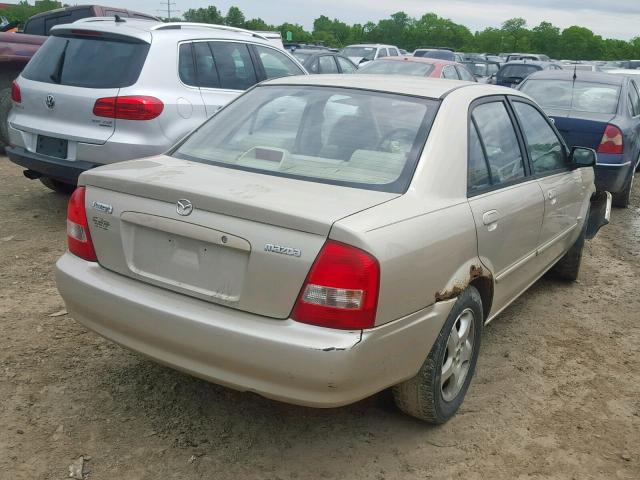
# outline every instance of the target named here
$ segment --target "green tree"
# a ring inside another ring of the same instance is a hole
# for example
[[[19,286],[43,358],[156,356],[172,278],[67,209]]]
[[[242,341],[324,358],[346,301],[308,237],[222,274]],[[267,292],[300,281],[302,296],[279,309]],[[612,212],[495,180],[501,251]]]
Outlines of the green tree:
[[[220,11],[214,6],[210,6],[205,8],[191,9],[187,10],[183,15],[185,20],[189,22],[205,23],[218,24],[225,24],[224,18]]]
[[[235,6],[231,6],[228,11],[225,20],[226,25],[234,27],[243,28],[245,23],[245,17],[243,13],[239,8]]]
[[[301,42],[306,43],[312,41],[312,36],[310,32],[305,31],[301,25],[288,23],[284,23],[276,28],[281,32],[281,34],[283,39],[286,39],[286,32],[288,31],[292,32],[292,40],[295,42]]]
[[[564,30],[561,35],[561,39],[564,53],[568,54],[564,57],[578,60],[599,59],[603,58],[604,44],[601,37],[594,35],[592,31],[584,27],[573,26]]]
[[[276,30],[276,27],[273,26],[266,23],[263,19],[259,18],[251,19],[245,22],[244,28],[251,30],[258,31],[265,31]]]
[[[548,22],[544,21],[531,30],[531,46],[534,52],[539,53],[544,53],[553,58],[559,57],[561,52],[561,44],[560,29]]]

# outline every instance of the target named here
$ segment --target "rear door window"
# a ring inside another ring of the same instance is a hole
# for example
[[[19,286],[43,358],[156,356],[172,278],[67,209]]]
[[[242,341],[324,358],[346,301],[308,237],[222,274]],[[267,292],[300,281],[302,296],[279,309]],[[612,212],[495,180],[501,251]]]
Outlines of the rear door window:
[[[261,62],[267,79],[295,75],[299,75],[304,73],[293,61],[284,54],[272,48],[260,46],[254,46]],[[319,68],[322,69],[322,64]]]
[[[22,73],[26,79],[42,82],[89,88],[120,88],[133,85],[137,81],[145,61],[150,45],[133,39],[128,40],[82,37],[65,37],[51,36],[36,53]]]
[[[219,78],[221,88],[226,89],[245,90],[257,83],[256,73],[246,44],[242,43],[214,41],[210,42],[210,46]]]
[[[473,108],[472,119],[478,131],[480,141],[488,163],[491,185],[496,186],[513,183],[525,177],[524,161],[517,137],[515,129],[505,103],[501,101],[483,103]]]
[[[443,68],[442,77],[448,79],[459,79],[458,74],[455,69],[452,65],[448,65]]]
[[[474,76],[464,67],[458,65],[457,69],[461,80],[476,82],[476,80]]]
[[[389,48],[388,51],[390,56],[399,56],[399,52],[394,48]]]
[[[380,48],[378,51],[377,57],[375,58],[382,58],[388,56],[388,53],[386,48]]]
[[[470,193],[485,189],[491,186],[489,171],[487,160],[474,122],[472,121],[469,126],[468,164],[467,181],[469,194]]]
[[[320,73],[324,74],[339,73],[333,56],[329,55],[319,57],[320,67]]]
[[[346,59],[343,58],[338,56],[336,59],[342,71],[342,73],[353,73],[356,71],[356,67],[354,67],[352,63]]]
[[[197,86],[197,81],[193,53],[192,43],[182,43],[179,48],[179,64],[178,69],[180,78],[183,83],[190,86]]]
[[[631,81],[629,84],[629,100],[631,112],[633,117],[640,115],[640,97],[636,88],[635,82]]]
[[[220,88],[220,83],[216,66],[212,52],[208,42],[194,42],[194,48],[195,63],[196,69],[197,85],[206,88]]]
[[[564,148],[562,143],[547,121],[539,111],[531,105],[521,102],[514,102],[513,105],[521,125],[525,141],[530,155],[534,173],[540,175],[566,170],[568,166]]]

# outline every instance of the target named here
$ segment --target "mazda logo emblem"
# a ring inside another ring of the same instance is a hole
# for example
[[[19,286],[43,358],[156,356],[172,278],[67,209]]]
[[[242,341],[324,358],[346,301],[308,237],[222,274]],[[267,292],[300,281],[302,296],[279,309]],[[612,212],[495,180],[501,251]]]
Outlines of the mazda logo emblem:
[[[56,103],[55,99],[53,95],[47,95],[45,102],[47,108],[52,109],[55,107],[55,103]]]
[[[187,216],[191,214],[193,210],[193,205],[189,200],[185,199],[180,199],[177,203],[177,208],[176,210],[178,214],[183,216]]]

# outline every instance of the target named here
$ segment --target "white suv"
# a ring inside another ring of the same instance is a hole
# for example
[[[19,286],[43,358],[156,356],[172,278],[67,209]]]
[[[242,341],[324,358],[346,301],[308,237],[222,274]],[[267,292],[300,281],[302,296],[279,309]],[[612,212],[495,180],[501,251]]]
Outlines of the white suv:
[[[101,165],[162,153],[243,91],[266,78],[307,74],[297,60],[284,50],[273,45],[268,38],[255,32],[216,25],[160,22],[109,17],[84,19],[71,24],[53,27],[49,38],[32,59],[14,84],[12,94],[13,106],[8,125],[10,146],[6,149],[10,160],[24,167],[27,178],[38,178],[48,187],[58,191],[71,191],[81,172]]]
[[[402,56],[399,50],[396,46],[379,44],[358,44],[354,45],[350,45],[344,48],[341,53],[357,65],[360,65],[376,59],[391,56]]]

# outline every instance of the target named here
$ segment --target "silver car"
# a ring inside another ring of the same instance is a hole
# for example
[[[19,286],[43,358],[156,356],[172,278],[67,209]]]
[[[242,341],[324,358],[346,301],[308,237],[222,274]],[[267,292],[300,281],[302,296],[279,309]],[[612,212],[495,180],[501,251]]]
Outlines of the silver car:
[[[69,251],[56,264],[57,285],[71,315],[96,333],[165,364],[222,385],[297,404],[319,407],[347,405],[391,386],[400,409],[419,418],[439,424],[454,415],[466,393],[476,365],[483,327],[550,268],[566,279],[577,278],[584,242],[609,220],[611,195],[594,193],[594,150],[566,147],[552,123],[529,97],[512,89],[454,81],[411,77],[323,75],[281,79],[262,83],[228,105],[165,155],[106,166],[83,173],[70,201],[68,217]]]
[[[15,83],[12,91],[13,107],[8,120],[9,146],[7,153],[11,161],[24,167],[27,177],[40,179],[46,186],[59,191],[72,191],[81,172],[105,164],[162,153],[243,91],[264,79],[307,73],[289,53],[271,44],[271,40],[257,33],[225,26],[183,23],[170,23],[109,17],[86,19],[52,28],[50,37],[31,60]]]

